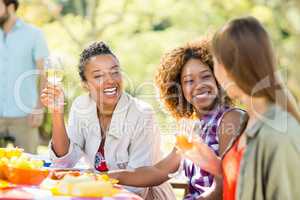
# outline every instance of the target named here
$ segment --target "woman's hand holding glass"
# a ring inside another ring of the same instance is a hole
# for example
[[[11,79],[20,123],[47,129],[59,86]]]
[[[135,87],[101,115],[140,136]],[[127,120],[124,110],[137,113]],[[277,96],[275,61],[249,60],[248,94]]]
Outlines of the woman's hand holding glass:
[[[178,151],[183,157],[188,159],[192,161],[202,169],[219,176],[220,170],[220,160],[213,150],[204,142],[200,136],[201,132],[201,125],[198,120],[182,119],[179,124],[179,132],[176,137],[176,147]]]
[[[56,86],[51,84],[49,84],[42,90],[41,100],[44,106],[48,108],[52,113],[63,113],[64,109],[64,94],[62,89],[60,86]]]
[[[48,81],[47,85],[43,90],[41,96],[41,100],[44,105],[45,106],[53,113],[62,113],[64,109],[64,94],[61,86],[61,82],[63,78],[63,66],[60,58],[56,57],[50,57],[45,60],[45,72],[47,77],[47,81]]]

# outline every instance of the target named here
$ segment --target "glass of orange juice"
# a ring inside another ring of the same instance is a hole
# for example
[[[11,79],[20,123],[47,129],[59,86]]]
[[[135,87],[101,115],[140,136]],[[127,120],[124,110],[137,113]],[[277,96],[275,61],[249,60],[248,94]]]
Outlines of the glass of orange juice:
[[[189,119],[181,119],[178,123],[178,134],[176,134],[176,147],[181,150],[183,151],[187,151],[192,149],[194,145],[193,143],[193,139],[194,139],[196,135],[199,135],[200,128],[202,128],[198,125],[200,125],[199,120]]]

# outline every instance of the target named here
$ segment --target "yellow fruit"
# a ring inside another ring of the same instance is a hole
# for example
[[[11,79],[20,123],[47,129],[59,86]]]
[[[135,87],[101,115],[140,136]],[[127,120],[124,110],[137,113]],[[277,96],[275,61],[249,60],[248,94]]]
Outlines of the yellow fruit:
[[[29,157],[27,155],[23,154],[20,156],[19,155],[19,159],[25,160],[29,160]]]
[[[19,160],[15,166],[14,164],[14,167],[22,169],[32,169],[33,168],[30,162],[22,160]]]
[[[6,155],[6,153],[5,148],[0,148],[0,158],[7,156]]]
[[[33,168],[38,169],[43,167],[44,163],[42,160],[32,160],[31,163],[32,161]]]
[[[110,178],[108,175],[104,174],[105,175],[97,175],[97,180],[100,181],[109,182],[113,184],[117,184],[119,181],[115,179]]]
[[[72,188],[71,195],[79,197],[111,197],[115,195],[118,191],[117,189],[113,188],[113,186],[112,184],[108,182],[98,181],[90,181],[86,182],[83,182],[75,184],[74,185]]]
[[[0,160],[0,165],[7,165],[9,163],[9,159],[5,157],[2,157]]]
[[[110,179],[108,175],[101,175],[100,178],[100,180],[107,181],[111,180]]]
[[[111,179],[106,175],[97,175],[97,180],[95,180],[95,175],[93,174],[82,174],[84,175],[77,176],[65,175],[63,179],[56,185],[55,185],[50,189],[54,195],[64,195],[80,197],[109,197],[113,196],[120,191],[119,190],[119,189],[114,188],[114,186],[113,179]]]
[[[5,155],[7,158],[16,157],[20,157],[22,154],[23,150],[19,148],[5,148]]]
[[[19,159],[16,157],[12,157],[11,159],[10,157],[9,163],[13,166],[15,166],[18,162]]]
[[[76,176],[68,175],[68,174],[64,176],[64,177],[59,183],[57,188],[58,188],[57,192],[63,195],[70,195],[73,187],[76,184],[83,182],[89,182],[93,180],[91,176],[86,175]]]
[[[8,187],[10,185],[9,182],[1,180],[0,181],[0,189]]]

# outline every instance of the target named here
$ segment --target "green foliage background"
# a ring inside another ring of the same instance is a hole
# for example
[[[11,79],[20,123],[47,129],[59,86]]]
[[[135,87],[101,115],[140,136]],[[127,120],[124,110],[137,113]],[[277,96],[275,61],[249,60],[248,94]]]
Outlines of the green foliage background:
[[[298,65],[300,61],[300,2],[296,0],[200,0],[80,0],[22,0],[18,13],[23,19],[40,27],[45,33],[51,53],[61,55],[64,60],[66,74],[64,80],[66,93],[68,100],[66,111],[74,98],[83,92],[77,72],[77,64],[81,50],[89,43],[96,40],[104,40],[110,45],[119,58],[124,72],[127,85],[126,90],[132,94],[149,102],[155,107],[162,131],[166,134],[171,132],[169,124],[174,124],[172,118],[164,112],[156,97],[155,89],[152,83],[154,72],[162,54],[167,51],[186,42],[209,35],[231,18],[248,15],[253,15],[262,21],[271,35],[278,58],[278,67],[288,73],[286,82],[296,96],[300,97],[299,87],[300,79],[300,69]],[[51,128],[51,122],[48,114],[42,129],[44,135],[49,135]]]

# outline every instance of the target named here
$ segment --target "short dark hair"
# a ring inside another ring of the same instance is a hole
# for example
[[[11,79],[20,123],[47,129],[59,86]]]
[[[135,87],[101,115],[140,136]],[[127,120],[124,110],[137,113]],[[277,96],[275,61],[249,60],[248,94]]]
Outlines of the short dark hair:
[[[111,51],[110,47],[102,41],[98,42],[95,42],[90,45],[86,48],[84,49],[80,55],[79,68],[79,74],[82,81],[86,81],[86,78],[84,74],[85,66],[91,57],[97,56],[98,55],[102,55],[109,54],[115,57],[116,58],[115,54]]]
[[[10,6],[8,5],[13,4],[15,6],[15,10],[17,10],[19,6],[19,1],[17,0],[4,0],[4,4],[7,6]]]

